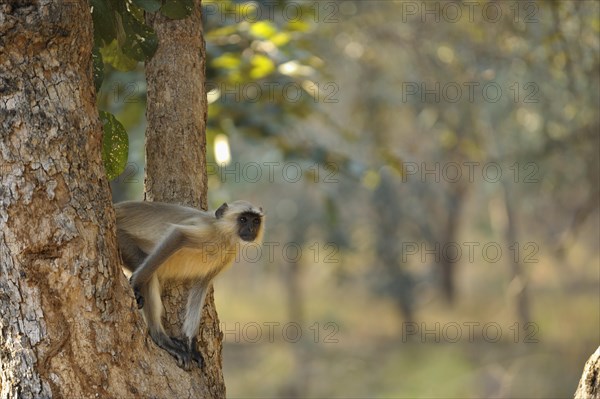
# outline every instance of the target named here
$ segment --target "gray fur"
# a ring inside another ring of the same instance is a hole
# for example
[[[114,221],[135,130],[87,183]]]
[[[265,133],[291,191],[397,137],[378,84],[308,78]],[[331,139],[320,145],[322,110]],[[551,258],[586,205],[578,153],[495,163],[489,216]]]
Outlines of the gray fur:
[[[191,290],[189,295],[186,307],[186,314],[183,326],[183,331],[188,340],[192,340],[197,335],[201,321],[202,311],[209,281],[202,281],[197,282]]]
[[[138,288],[142,285],[146,284],[162,264],[178,250],[186,245],[187,240],[184,233],[176,227],[175,227],[170,229],[170,230],[145,260],[141,266],[133,274],[131,278],[131,283],[134,289]]]
[[[173,204],[131,201],[115,204],[117,219],[117,237],[125,269],[132,273],[131,281],[138,305],[142,310],[151,336],[155,343],[175,357],[180,367],[189,370],[193,360],[202,365],[202,357],[196,347],[196,336],[198,332],[207,289],[212,279],[233,262],[238,247],[250,240],[260,241],[262,237],[263,222],[256,228],[244,228],[244,241],[238,234],[244,227],[237,220],[238,215],[249,213],[259,216],[261,222],[264,216],[262,210],[245,201],[239,201],[222,205],[217,212],[211,213]],[[160,283],[162,279],[194,280],[194,284],[189,293],[186,308],[186,315],[182,330],[186,342],[167,336],[162,324],[163,305],[160,296]],[[208,249],[219,248],[219,253],[212,252]],[[246,236],[251,229],[250,238]]]

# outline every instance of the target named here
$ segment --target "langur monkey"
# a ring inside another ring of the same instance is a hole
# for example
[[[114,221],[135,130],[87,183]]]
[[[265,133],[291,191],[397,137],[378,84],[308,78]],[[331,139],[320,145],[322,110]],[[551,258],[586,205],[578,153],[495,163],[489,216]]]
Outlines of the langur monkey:
[[[179,366],[187,370],[191,368],[192,361],[196,361],[201,368],[203,360],[196,347],[196,343],[206,291],[212,279],[235,260],[241,245],[262,241],[264,212],[247,201],[236,201],[228,205],[224,203],[214,214],[179,205],[155,202],[129,201],[115,204],[117,220],[117,239],[126,274],[131,273],[130,282],[133,288],[138,307],[141,308],[151,336],[155,343],[175,357]],[[161,299],[161,283],[165,280],[195,281],[189,292],[182,330],[184,341],[167,335],[162,324],[163,305]]]

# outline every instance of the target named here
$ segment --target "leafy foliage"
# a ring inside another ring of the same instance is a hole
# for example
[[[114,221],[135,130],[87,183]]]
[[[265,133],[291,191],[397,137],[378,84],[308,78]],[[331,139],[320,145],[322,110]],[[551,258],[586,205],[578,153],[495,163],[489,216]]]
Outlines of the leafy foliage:
[[[100,110],[99,115],[103,125],[102,159],[105,166],[108,178],[112,180],[121,174],[124,170],[127,162],[129,147],[129,142],[127,132],[121,123],[110,113]]]
[[[92,55],[93,67],[93,71],[94,83],[96,91],[99,91],[103,81],[104,77],[104,65],[102,60],[102,56],[100,53],[99,48],[94,47]]]
[[[323,149],[295,145],[285,133],[287,128],[316,109],[319,102],[319,68],[323,62],[309,52],[312,42],[307,39],[314,24],[314,6],[293,3],[301,12],[287,19],[281,11],[288,2],[241,2],[226,0],[212,1],[202,1],[207,54],[207,85],[209,90],[208,143],[219,133],[231,135],[235,128],[247,136],[268,140],[288,157],[300,158],[323,152]],[[191,0],[92,0],[95,31],[95,59],[94,76],[97,89],[103,78],[103,63],[119,71],[133,71],[138,64],[151,58],[158,45],[156,34],[144,21],[144,12],[158,12],[172,19],[186,18],[191,12],[195,2]]]
[[[289,135],[282,134],[300,119],[316,110],[320,101],[318,88],[322,61],[309,52],[312,43],[308,38],[316,22],[314,5],[293,4],[300,11],[288,18],[282,10],[289,2],[284,1],[276,3],[265,1],[254,2],[222,0],[216,1],[207,0],[202,2],[202,11],[207,47],[207,76],[210,102],[207,133],[209,144],[218,132],[230,135],[236,130],[247,136],[269,140],[287,158],[304,158],[320,153],[318,162],[333,155],[323,154],[324,149],[292,142]],[[118,0],[92,0],[95,31],[95,53],[94,75],[97,90],[103,78],[103,63],[119,71],[133,71],[142,62],[152,57],[158,45],[156,33],[144,23],[144,12],[158,12],[172,19],[188,17],[193,7],[193,0],[133,0],[125,2]]]
[[[92,14],[94,25],[94,37],[95,47],[103,54],[103,60],[119,70],[132,70],[138,62],[148,60],[154,53],[158,45],[156,33],[144,23],[144,9],[155,9],[159,1],[138,1],[134,3],[116,0],[92,0]],[[143,8],[135,4],[140,4]]]
[[[128,1],[114,0],[92,0],[92,14],[94,25],[94,34],[95,46],[101,50],[105,62],[110,64],[117,69],[125,71],[134,69],[138,62],[147,60],[152,57],[158,46],[157,34],[144,22],[144,12],[154,13],[160,11],[160,13],[172,19],[181,19],[189,16],[193,8],[194,0],[132,0]]]
[[[158,46],[158,39],[156,33],[144,22],[144,12],[159,12],[172,19],[179,19],[187,17],[192,12],[193,0],[133,0],[129,1],[115,0],[91,0],[94,30],[93,68],[96,91],[100,89],[104,76],[104,67],[105,63],[120,71],[130,71],[136,68],[138,64],[151,58],[154,54]],[[110,180],[115,178],[124,170],[128,154],[128,136],[123,126],[112,114],[101,110],[100,115],[104,125],[103,160]]]
[[[297,18],[284,18],[281,10],[287,2],[254,2],[212,1],[203,1],[207,47],[207,73],[208,87],[212,90],[209,96],[210,107],[208,125],[212,131],[231,134],[231,127],[242,129],[245,134],[266,139],[272,139],[285,129],[294,118],[302,117],[314,110],[317,104],[313,92],[306,90],[307,85],[320,78],[317,67],[320,61],[310,53],[311,41],[307,40],[311,26],[309,22],[314,12],[310,8],[299,3],[295,3],[302,11]],[[278,139],[272,142],[278,146]]]
[[[150,12],[155,12],[159,10],[162,6],[163,5],[161,0],[132,0],[135,5],[144,10]]]
[[[187,17],[192,12],[194,4],[194,0],[166,0],[161,9],[161,13],[166,16],[172,19],[181,19]]]

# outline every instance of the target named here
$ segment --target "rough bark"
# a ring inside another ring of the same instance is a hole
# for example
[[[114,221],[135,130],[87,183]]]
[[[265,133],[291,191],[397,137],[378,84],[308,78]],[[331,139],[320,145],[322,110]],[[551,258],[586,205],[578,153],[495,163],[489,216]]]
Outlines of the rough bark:
[[[47,1],[26,1],[0,5],[0,216],[0,398],[78,397],[131,398],[146,397],[163,398],[214,397],[207,386],[215,382],[207,380],[200,384],[176,366],[171,356],[153,344],[137,311],[127,282],[120,270],[115,234],[115,219],[107,181],[101,161],[101,127],[98,117],[91,70],[92,26],[89,4],[85,1],[63,4]]]
[[[576,399],[600,399],[600,347],[598,347],[594,354],[589,358],[585,365],[575,396]]]
[[[182,20],[171,20],[158,14],[147,16],[147,21],[155,30],[159,39],[159,49],[146,66],[147,92],[147,113],[145,194],[146,200],[178,203],[207,210],[206,140],[205,133],[207,109],[205,86],[205,50],[200,11],[200,1],[197,1],[195,9],[190,17]],[[206,363],[201,371],[196,369],[191,372],[194,383],[205,386],[211,393],[205,397],[225,397],[225,388],[222,372],[222,336],[211,287],[206,299],[200,333],[200,349]],[[165,286],[163,297],[166,311],[166,327],[170,334],[179,335],[184,313],[185,302],[189,284]]]

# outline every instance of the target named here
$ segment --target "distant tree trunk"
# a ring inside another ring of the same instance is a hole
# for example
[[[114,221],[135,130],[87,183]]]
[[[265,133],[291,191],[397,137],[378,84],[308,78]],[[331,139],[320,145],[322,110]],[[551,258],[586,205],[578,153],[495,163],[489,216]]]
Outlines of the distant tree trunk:
[[[575,393],[575,399],[600,399],[600,347],[598,347],[594,354],[590,357],[586,363],[577,389]]]
[[[523,325],[531,321],[531,317],[527,283],[527,277],[523,270],[521,260],[519,256],[512,256],[510,261],[511,263],[511,271],[510,294],[514,299],[516,308],[516,312],[520,321]],[[510,249],[514,245],[519,246],[516,222],[512,201],[509,184],[503,181],[503,190],[505,211],[506,215],[505,232],[505,238],[507,245]]]
[[[147,21],[155,30],[159,39],[159,49],[146,66],[147,93],[147,113],[145,194],[146,200],[177,203],[207,210],[206,133],[207,102],[205,88],[205,46],[202,30],[199,0],[196,6],[191,16],[182,20],[171,20],[159,14],[147,15]],[[205,364],[202,373],[197,369],[192,371],[193,379],[207,387],[210,393],[202,396],[216,398],[225,396],[225,388],[222,371],[222,337],[211,288],[207,296],[200,334],[200,349],[204,356]],[[171,335],[179,335],[182,322],[189,285],[174,284],[165,287],[163,298],[166,310],[166,327]]]
[[[378,267],[378,271],[383,276],[377,280],[384,282],[385,287],[378,287],[376,291],[383,291],[393,299],[403,318],[404,322],[412,322],[414,318],[413,287],[414,283],[411,275],[405,268],[401,261],[402,257],[401,249],[397,239],[399,225],[402,213],[398,206],[400,202],[393,177],[385,172],[380,174],[381,182],[377,188],[372,194],[371,202],[377,219],[375,232],[377,236],[376,245],[376,252]],[[361,64],[361,77],[358,81],[364,94],[363,100],[368,106],[362,128],[365,131],[373,132],[372,143],[376,149],[389,148],[396,126],[391,126],[391,120],[387,116],[390,105],[370,83],[372,76],[379,76],[382,72],[380,67],[373,63]],[[378,152],[373,156],[384,158],[386,152],[377,150]],[[363,101],[358,107],[363,108]]]
[[[287,299],[287,304],[289,319],[292,323],[302,326],[306,325],[305,311],[304,307],[305,299],[301,284],[302,276],[301,265],[296,257],[288,260],[287,264],[282,269]],[[292,375],[280,394],[284,397],[289,398],[306,398],[309,392],[310,360],[309,354],[303,341],[301,340],[291,347],[294,362]],[[294,230],[291,242],[300,245],[305,242],[306,227],[303,222],[300,226],[296,226]]]
[[[388,293],[393,299],[402,316],[405,323],[414,322],[413,281],[411,276],[403,267],[401,250],[397,244],[397,231],[401,213],[397,206],[399,200],[394,188],[394,183],[388,171],[380,174],[381,180],[378,188],[374,191],[371,199],[375,213],[377,229],[376,252],[384,277],[380,279],[385,282],[384,291]]]
[[[443,228],[442,239],[440,245],[443,248],[448,248],[458,242],[458,236],[460,219],[465,198],[464,199],[466,190],[462,186],[455,182],[448,190],[448,202],[445,208],[447,213],[447,217]],[[441,273],[441,285],[442,291],[446,300],[449,304],[454,304],[456,297],[456,285],[455,280],[456,268],[456,264],[459,257],[452,253],[448,253],[444,250],[442,253],[440,265]]]
[[[198,381],[176,366],[171,356],[153,344],[136,309],[131,291],[121,271],[115,236],[115,218],[108,185],[101,159],[101,125],[98,118],[91,68],[92,23],[88,1],[63,3],[28,1],[0,4],[0,260],[0,398],[180,398],[215,397],[214,388],[222,385],[212,380]]]

